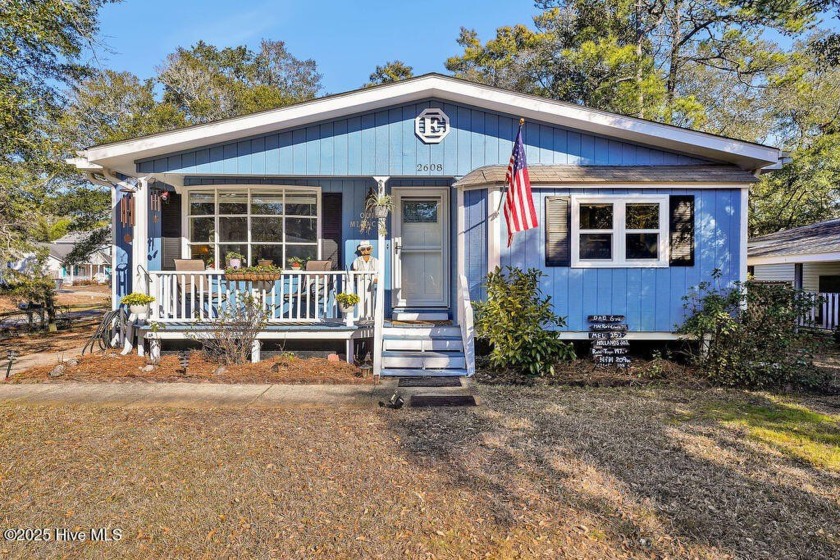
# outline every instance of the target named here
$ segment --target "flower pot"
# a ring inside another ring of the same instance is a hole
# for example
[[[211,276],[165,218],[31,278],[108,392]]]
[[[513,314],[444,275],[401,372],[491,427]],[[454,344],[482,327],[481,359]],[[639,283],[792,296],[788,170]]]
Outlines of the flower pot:
[[[259,259],[258,262],[258,266],[272,266],[273,264],[273,260],[271,259]]]
[[[148,314],[149,308],[149,304],[140,304],[136,305],[130,305],[129,308],[130,313],[137,316],[139,318],[145,318]]]
[[[386,206],[376,206],[374,209],[374,216],[377,218],[386,218],[388,215],[390,209]]]
[[[292,270],[301,270],[301,265],[299,264],[292,264],[291,267]]]
[[[232,258],[229,260],[229,264],[231,268],[237,269],[241,268],[241,259],[237,258]]]
[[[347,315],[353,311],[355,307],[355,304],[346,306],[341,304],[338,304],[339,310],[345,315]]]

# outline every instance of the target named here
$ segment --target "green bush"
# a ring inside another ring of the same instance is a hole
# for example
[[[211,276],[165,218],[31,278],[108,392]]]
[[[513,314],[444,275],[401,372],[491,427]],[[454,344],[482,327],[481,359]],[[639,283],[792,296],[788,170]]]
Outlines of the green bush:
[[[526,271],[516,268],[507,267],[505,273],[498,267],[486,277],[487,298],[486,302],[475,302],[475,325],[477,337],[488,341],[492,347],[489,359],[492,367],[507,368],[531,375],[553,375],[555,363],[562,360],[571,360],[575,358],[573,346],[560,340],[554,327],[563,327],[566,320],[554,313],[550,297],[543,295],[539,283],[544,274],[535,268]]]
[[[700,342],[699,348],[689,356],[710,381],[721,385],[763,389],[790,386],[815,388],[825,385],[828,380],[825,374],[814,366],[813,359],[816,343],[812,334],[798,325],[814,304],[813,296],[786,285],[764,284],[750,281],[723,288],[719,287],[720,271],[714,271],[712,282],[704,282],[683,299],[688,318],[678,331],[695,337]]]

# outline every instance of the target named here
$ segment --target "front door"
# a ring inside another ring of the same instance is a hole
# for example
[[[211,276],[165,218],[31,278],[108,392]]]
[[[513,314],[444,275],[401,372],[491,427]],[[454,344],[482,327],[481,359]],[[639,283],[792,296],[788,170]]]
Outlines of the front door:
[[[394,266],[393,283],[393,306],[403,308],[447,308],[449,301],[449,188],[395,188],[392,193],[394,198],[393,227]]]

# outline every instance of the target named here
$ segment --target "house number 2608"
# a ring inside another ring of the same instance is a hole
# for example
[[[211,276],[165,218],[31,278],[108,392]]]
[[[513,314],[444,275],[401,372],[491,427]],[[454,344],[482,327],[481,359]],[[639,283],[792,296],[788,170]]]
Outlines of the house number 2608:
[[[443,164],[439,163],[437,164],[416,164],[416,169],[418,172],[437,171],[443,171]]]

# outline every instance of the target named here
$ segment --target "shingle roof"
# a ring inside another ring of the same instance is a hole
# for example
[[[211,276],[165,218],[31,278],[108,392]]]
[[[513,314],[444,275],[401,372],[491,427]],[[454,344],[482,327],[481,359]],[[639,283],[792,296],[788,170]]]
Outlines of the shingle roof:
[[[840,253],[840,218],[826,221],[786,230],[750,239],[748,246],[748,257],[767,257],[804,254],[811,255],[826,253]]]
[[[745,183],[752,183],[758,180],[754,175],[735,166],[723,165],[682,165],[660,166],[587,166],[565,165],[536,165],[528,167],[531,183],[535,185],[554,185],[566,183],[618,183]],[[485,185],[503,185],[507,167],[502,165],[493,165],[479,168],[472,171],[455,183],[455,187],[465,187]]]

